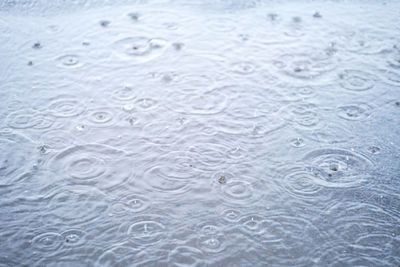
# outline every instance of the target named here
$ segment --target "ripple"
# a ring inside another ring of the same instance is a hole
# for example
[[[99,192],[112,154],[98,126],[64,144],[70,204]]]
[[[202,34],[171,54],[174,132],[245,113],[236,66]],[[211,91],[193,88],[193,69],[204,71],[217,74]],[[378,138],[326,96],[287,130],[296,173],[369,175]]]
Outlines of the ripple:
[[[70,132],[59,130],[51,130],[46,132],[45,132],[41,135],[40,139],[43,144],[51,149],[54,149],[59,150],[64,149],[75,143],[75,138]]]
[[[279,92],[282,96],[282,98],[286,101],[292,101],[294,102],[303,100],[314,96],[315,94],[315,88],[310,86],[297,87],[290,85],[279,86]]]
[[[232,70],[233,72],[238,74],[247,75],[255,72],[256,67],[253,63],[245,61],[241,61],[243,62],[238,62],[233,64],[232,66]]]
[[[76,97],[67,95],[60,95],[49,99],[50,104],[46,109],[50,112],[49,113],[56,117],[66,118],[69,117],[73,117],[77,116],[81,114],[85,111],[85,105],[79,100]]]
[[[374,154],[380,154],[381,149],[379,147],[375,146],[369,146],[367,149],[369,153]]]
[[[139,108],[146,111],[149,110],[153,109],[157,107],[157,100],[150,98],[140,98],[142,99],[138,99],[136,102]]]
[[[160,217],[150,215],[144,215],[137,218],[135,223],[134,223],[129,226],[127,234],[132,241],[140,245],[147,245],[156,243],[163,239],[165,239],[167,234],[167,229],[163,222],[162,218]]]
[[[31,151],[35,151],[35,145],[29,140],[23,136],[10,132],[0,131],[0,185],[14,185],[18,183],[26,174],[30,172],[32,167],[37,163],[37,156]]]
[[[381,75],[384,79],[385,82],[392,85],[396,86],[400,86],[400,73],[394,71],[385,70],[381,71],[382,75]]]
[[[83,245],[86,241],[85,239],[86,235],[87,234],[83,231],[78,229],[71,229],[66,231],[61,234],[64,240],[64,245],[68,246],[72,246],[75,247]]]
[[[175,143],[178,139],[180,131],[183,129],[182,125],[169,122],[165,121],[156,122],[147,124],[142,128],[142,135],[144,139],[151,143],[161,145],[167,144],[171,144]]]
[[[304,139],[300,138],[293,138],[295,139],[291,139],[290,142],[291,146],[298,148],[303,147],[307,144],[305,143]]]
[[[350,187],[359,186],[368,180],[369,177],[368,172],[372,166],[372,162],[364,156],[350,151],[339,149],[320,149],[308,153],[304,158],[305,161],[311,164],[314,169],[313,172],[315,173],[316,177],[315,181],[320,185],[327,187]]]
[[[245,215],[240,218],[239,223],[241,224],[240,229],[246,233],[252,235],[259,235],[263,233],[264,233],[266,226],[265,228],[265,223],[262,217],[257,215]]]
[[[358,120],[358,121],[367,119],[370,115],[373,109],[374,108],[370,105],[366,103],[356,103],[349,105],[339,106],[337,109],[337,113],[340,118],[347,120],[355,121]]]
[[[70,67],[76,67],[80,66],[80,58],[78,55],[70,54],[66,54],[68,55],[64,55],[58,58],[57,59],[61,66],[72,68]]]
[[[377,80],[376,76],[366,72],[358,70],[344,70],[343,72],[339,74],[340,81],[340,85],[345,89],[353,91],[363,91],[371,89],[374,87]]]
[[[130,160],[126,158],[124,152],[107,146],[92,144],[94,145],[81,145],[72,147],[65,150],[56,155],[50,162],[49,167],[56,173],[62,177],[69,177],[71,182],[79,184],[88,184],[93,185],[101,189],[109,189],[117,187],[132,178],[132,170]]]
[[[279,60],[275,60],[272,65],[280,72],[286,75],[294,78],[303,79],[314,79],[320,76],[329,72],[333,71],[337,66],[336,62],[330,57],[326,55],[321,55],[313,53],[295,53],[291,54],[284,54],[279,56]]]
[[[146,172],[144,176],[144,180],[149,187],[150,185],[152,189],[165,194],[182,194],[188,191],[195,182],[195,179],[198,178],[199,174],[198,166],[194,160],[195,158],[194,154],[190,152],[171,152],[157,159],[158,163],[150,167]]]
[[[214,89],[209,91],[200,93],[184,93],[175,91],[168,95],[168,107],[172,110],[179,113],[198,115],[206,115],[217,114],[221,112],[225,109],[228,104],[227,100],[227,96],[218,89]]]
[[[145,210],[149,207],[149,199],[140,195],[135,194],[131,194],[120,199],[118,201],[112,205],[112,213],[118,215],[124,215],[133,213],[137,213],[141,212]]]
[[[252,178],[248,177],[236,177],[230,173],[221,172],[214,175],[214,184],[219,192],[219,197],[225,202],[233,205],[244,204],[251,204],[255,203],[258,199],[262,198],[263,194],[256,180]],[[222,176],[224,181],[222,184],[220,181]]]
[[[320,230],[309,221],[303,218],[300,214],[294,215],[285,211],[275,210],[271,210],[271,212],[267,213],[263,222],[259,223],[261,230],[264,229],[256,240],[265,246],[269,247],[272,253],[268,253],[269,257],[272,262],[279,262],[279,265],[289,266],[293,264],[297,266],[305,266],[311,265],[321,252],[318,244],[326,242]]]
[[[88,110],[85,120],[89,125],[97,127],[105,127],[113,125],[116,121],[115,116],[115,110],[110,108],[95,108],[97,109]]]
[[[34,237],[32,240],[32,246],[36,249],[40,251],[46,252],[49,251],[55,251],[59,249],[62,246],[63,242],[63,238],[61,234],[56,233],[52,232],[47,232],[49,233],[44,233]]]
[[[124,59],[134,59],[134,62],[139,63],[147,62],[156,58],[162,55],[166,49],[167,45],[167,41],[166,40],[154,38],[154,39],[143,37],[127,37],[114,42],[113,46],[116,54],[120,57]]]
[[[116,244],[118,245],[113,245],[113,246],[106,249],[100,256],[97,261],[100,267],[101,266],[126,266],[135,262],[136,262],[137,258],[137,254],[140,252],[139,249],[135,248],[130,244]]]
[[[319,109],[315,104],[309,103],[303,103],[305,102],[297,104],[291,104],[283,107],[281,111],[282,117],[286,120],[294,123],[301,128],[310,129],[322,128],[325,125],[321,119],[321,115]]]
[[[93,223],[101,218],[104,213],[105,216],[108,205],[105,195],[91,186],[86,186],[76,185],[74,186],[64,186],[56,189],[50,192],[45,196],[49,201],[48,208],[44,209],[42,217],[42,221],[51,223],[52,224],[61,223],[63,224],[68,223],[75,226],[79,224],[90,222]]]
[[[28,128],[42,130],[50,127],[55,123],[55,118],[46,114],[41,113],[35,110],[29,109],[21,110],[15,112],[9,113],[6,119],[8,126],[15,129],[30,129]]]
[[[136,99],[137,95],[137,89],[130,85],[125,85],[121,87],[112,92],[111,94],[112,99],[120,103],[129,102]]]
[[[235,30],[236,28],[236,22],[228,18],[210,18],[212,19],[207,19],[207,29],[208,29],[215,32],[230,32]]]
[[[394,55],[390,54],[390,56],[387,61],[388,65],[393,68],[397,70],[400,69],[400,54],[396,54]]]
[[[323,188],[316,180],[319,179],[315,175],[312,169],[300,166],[296,166],[289,169],[282,171],[283,178],[280,183],[285,189],[289,193],[297,197],[302,198],[315,198],[316,194],[317,196]]]
[[[203,258],[203,254],[202,251],[196,248],[187,246],[179,246],[170,251],[170,252],[168,256],[168,262],[174,266],[197,266],[201,264],[201,259]]]
[[[329,251],[325,251],[324,255],[320,258],[326,262],[331,262],[340,260],[343,263],[350,263],[355,257],[365,264],[366,260],[370,260],[375,261],[384,255],[389,251],[393,251],[395,244],[396,236],[394,233],[398,232],[399,219],[381,208],[370,204],[345,201],[341,201],[330,206],[325,209],[320,218],[320,223],[323,227],[323,230],[327,231],[332,237],[329,246],[334,250]],[[332,253],[335,251],[341,253]]]
[[[237,210],[231,209],[226,209],[228,210],[224,210],[222,214],[224,220],[228,221],[229,222],[234,223],[238,221],[242,213]]]
[[[221,236],[216,237],[212,236],[204,236],[199,238],[199,246],[202,251],[209,253],[219,253],[225,249],[226,247],[225,241],[223,237]]]

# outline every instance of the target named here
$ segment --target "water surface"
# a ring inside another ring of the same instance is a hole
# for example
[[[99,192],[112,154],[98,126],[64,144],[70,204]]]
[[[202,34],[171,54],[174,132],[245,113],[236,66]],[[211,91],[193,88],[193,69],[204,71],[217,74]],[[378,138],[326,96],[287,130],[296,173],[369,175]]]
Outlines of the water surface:
[[[69,1],[4,1],[0,2],[0,266],[400,266],[400,27],[399,4],[395,1],[295,1],[159,1]]]

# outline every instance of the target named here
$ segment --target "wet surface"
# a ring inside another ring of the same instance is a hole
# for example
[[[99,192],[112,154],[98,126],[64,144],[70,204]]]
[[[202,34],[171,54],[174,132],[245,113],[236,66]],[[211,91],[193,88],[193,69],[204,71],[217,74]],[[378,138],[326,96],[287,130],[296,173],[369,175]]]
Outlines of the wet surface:
[[[113,4],[84,0],[71,2],[0,1],[0,56],[0,266],[375,266],[400,266],[400,71],[399,4],[394,1],[332,2],[228,1],[139,1],[135,4],[117,1]]]

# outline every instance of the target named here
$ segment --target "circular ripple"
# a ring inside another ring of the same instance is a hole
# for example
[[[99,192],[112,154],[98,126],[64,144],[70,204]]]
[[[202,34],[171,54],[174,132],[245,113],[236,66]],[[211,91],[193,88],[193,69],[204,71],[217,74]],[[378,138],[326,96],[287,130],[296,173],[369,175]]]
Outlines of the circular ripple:
[[[145,210],[149,207],[149,199],[146,198],[142,196],[134,194],[123,197],[123,198],[119,199],[115,204],[112,205],[112,210],[113,214],[120,215],[124,215],[133,213],[137,213],[141,212]]]
[[[168,103],[168,107],[173,111],[185,114],[204,115],[218,114],[224,110],[228,104],[227,100],[227,96],[218,89],[214,89],[206,92],[194,93],[186,93],[174,91],[167,97]]]
[[[339,149],[320,149],[311,152],[304,157],[304,160],[314,168],[313,171],[316,176],[315,182],[320,185],[327,187],[348,187],[359,186],[369,178],[368,172],[372,166],[372,162],[364,156],[350,151]]]
[[[253,73],[255,73],[254,72],[256,68],[254,64],[250,62],[242,61],[244,62],[238,62],[233,64],[232,66],[232,70],[233,72],[238,74],[247,75]]]
[[[162,157],[158,158],[156,166],[151,166],[146,172],[144,176],[144,180],[146,184],[151,186],[152,190],[156,190],[163,193],[174,194],[181,194],[187,192],[191,187],[190,185],[195,183],[195,180],[199,175],[196,162],[194,161],[195,157],[194,153],[188,152],[171,152]]]
[[[323,127],[323,123],[321,117],[318,107],[314,104],[308,103],[301,103],[297,104],[291,104],[287,106],[283,107],[281,111],[282,117],[286,120],[296,123],[300,127],[308,129],[310,128],[314,129]]]
[[[8,126],[15,129],[37,129],[41,130],[44,129],[49,128],[54,124],[55,118],[51,116],[41,113],[31,109],[22,110],[10,113],[6,119]]]
[[[110,189],[121,185],[132,177],[132,169],[130,160],[128,160],[123,152],[106,146],[98,145],[84,145],[82,146],[75,146],[67,149],[61,152],[52,159],[49,165],[53,171],[62,177],[69,177],[72,182],[79,184],[89,184],[94,185],[101,189]]]
[[[45,210],[41,219],[52,224],[59,223],[63,224],[68,223],[71,225],[75,225],[88,222],[96,223],[95,221],[99,219],[105,213],[108,208],[108,204],[105,195],[91,186],[83,186],[78,185],[74,186],[63,186],[51,192],[44,197],[49,200],[49,205]]]
[[[149,110],[153,109],[157,107],[157,101],[155,99],[149,98],[141,98],[142,99],[138,99],[136,102],[139,108],[146,111]]]
[[[201,264],[201,258],[203,257],[202,252],[202,251],[196,248],[187,246],[178,246],[171,251],[168,256],[168,262],[174,266],[197,266]]]
[[[143,130],[142,135],[148,142],[161,145],[164,144],[171,144],[177,141],[179,134],[183,128],[182,127],[182,126],[178,124],[174,124],[170,122],[164,121],[159,121],[161,122],[156,122],[148,124],[145,125],[142,130]]]
[[[246,215],[242,217],[241,217],[239,221],[241,225],[241,230],[248,234],[253,235],[258,235],[262,234],[265,230],[265,227],[264,222],[262,217],[257,215]]]
[[[303,266],[312,265],[314,259],[320,255],[320,244],[326,242],[326,240],[319,229],[311,222],[303,218],[298,214],[294,215],[284,211],[278,211],[272,210],[271,212],[266,214],[263,222],[259,224],[261,229],[264,229],[262,233],[256,239],[262,244],[269,247],[271,251],[268,255],[273,262],[279,262],[279,265],[286,266],[290,265]]]
[[[340,118],[347,120],[353,120],[351,121],[359,120],[363,120],[367,119],[370,115],[373,108],[373,107],[365,103],[355,103],[355,104],[340,106],[337,109],[337,113]]]
[[[377,78],[373,75],[369,73],[363,71],[357,70],[344,70],[343,72],[339,74],[340,81],[340,85],[345,89],[353,91],[363,91],[371,89],[374,87],[377,80]]]
[[[144,215],[137,218],[137,221],[129,226],[127,234],[132,241],[140,245],[144,245],[153,244],[158,242],[166,237],[167,233],[167,229],[163,222],[162,217]]]
[[[61,117],[63,118],[68,117],[72,117],[77,116],[81,114],[85,111],[85,107],[84,104],[79,101],[76,97],[65,95],[60,95],[50,99],[49,98],[50,105],[46,109],[50,112],[49,113],[56,117]]]
[[[137,89],[129,85],[126,85],[121,88],[119,88],[112,92],[112,99],[116,100],[118,102],[129,102],[136,99],[137,95]]]
[[[14,185],[28,173],[30,172],[32,167],[37,164],[37,160],[36,155],[31,151],[35,151],[35,145],[28,139],[21,135],[15,134],[11,132],[0,131],[0,185]]]
[[[306,197],[307,198],[312,198],[319,194],[319,193],[323,187],[316,180],[318,179],[310,168],[300,167],[302,166],[296,166],[284,171],[283,172],[283,179],[279,182],[285,189],[289,193],[297,197],[302,198]]]
[[[52,232],[47,232],[49,233],[44,233],[34,237],[31,242],[32,242],[32,246],[36,249],[40,251],[46,252],[47,251],[55,251],[59,249],[62,246],[63,242],[63,238],[60,234]]]
[[[116,244],[118,245],[114,245],[111,247],[106,249],[100,256],[97,261],[98,265],[101,266],[127,266],[137,261],[134,260],[137,260],[137,255],[140,251],[139,249],[135,248],[130,244]]]
[[[58,58],[57,59],[61,66],[68,67],[76,67],[80,66],[79,62],[79,58],[81,58],[77,55],[72,54],[68,54],[63,56],[62,56]]]
[[[241,214],[239,211],[232,209],[227,209],[229,210],[224,210],[222,214],[224,220],[228,221],[233,223],[238,221]]]
[[[224,238],[222,234],[221,234],[217,236],[203,236],[199,238],[199,248],[203,251],[209,253],[218,253],[222,251],[226,248],[226,243]]]
[[[381,73],[382,73],[381,77],[383,77],[384,81],[389,84],[396,86],[400,86],[400,73],[393,71],[386,70],[382,70]]]
[[[291,146],[298,148],[303,147],[307,144],[305,143],[304,139],[300,138],[293,138],[295,139],[291,139],[290,142]]]
[[[286,54],[279,56],[279,60],[273,62],[274,67],[279,71],[284,74],[291,77],[301,79],[313,79],[329,72],[330,72],[336,68],[336,63],[331,57],[324,55],[301,53],[296,53],[292,54]]]
[[[325,262],[336,262],[339,260],[344,264],[351,263],[354,258],[360,259],[365,264],[365,260],[370,260],[375,261],[379,259],[389,251],[393,251],[397,239],[396,235],[400,230],[398,226],[400,222],[398,217],[392,215],[378,206],[365,203],[359,203],[352,201],[339,201],[328,207],[321,214],[319,224],[323,230],[327,232],[331,237],[329,247],[334,249],[338,254],[327,250],[321,258]]]
[[[167,41],[160,39],[155,38],[151,39],[144,37],[129,37],[116,41],[113,45],[116,54],[121,57],[125,59],[134,59],[134,62],[141,63],[154,59],[162,55],[165,50],[167,46]]]
[[[51,130],[42,134],[40,138],[41,142],[46,146],[52,149],[61,150],[59,149],[64,149],[71,145],[75,142],[75,138],[70,132],[59,130]]]
[[[219,197],[221,197],[224,202],[235,205],[242,204],[253,204],[264,195],[258,185],[257,187],[257,182],[255,179],[248,177],[236,177],[230,173],[218,173],[214,175],[213,181],[219,192]],[[222,178],[223,182],[221,182],[221,176]]]
[[[90,110],[87,113],[86,119],[85,120],[89,125],[97,127],[105,127],[113,125],[115,122],[115,110],[108,108],[98,108]]]
[[[279,92],[282,96],[283,100],[288,101],[293,101],[293,102],[297,101],[301,101],[308,98],[313,97],[315,94],[315,88],[310,86],[296,87],[289,85],[281,85],[283,86],[279,86]]]
[[[77,229],[71,229],[66,231],[61,234],[64,240],[64,245],[69,246],[74,246],[74,247],[83,245],[86,241],[85,238],[86,234],[84,231]]]

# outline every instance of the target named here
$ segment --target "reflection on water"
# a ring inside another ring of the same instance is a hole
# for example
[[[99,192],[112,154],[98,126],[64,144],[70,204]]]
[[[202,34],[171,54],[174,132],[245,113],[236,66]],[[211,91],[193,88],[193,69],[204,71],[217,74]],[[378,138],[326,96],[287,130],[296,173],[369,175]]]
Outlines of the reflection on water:
[[[400,71],[399,4],[394,1],[343,2],[307,1],[292,3],[265,0],[139,1],[52,1],[0,1],[0,80],[0,266],[369,266],[400,266],[400,260],[400,87]]]

